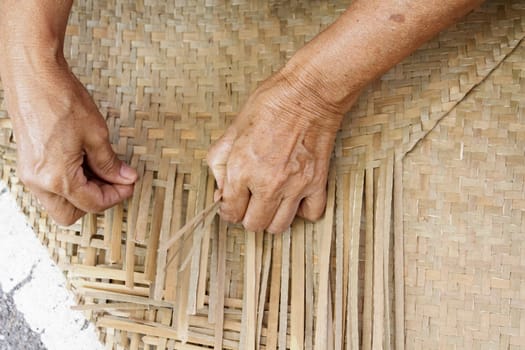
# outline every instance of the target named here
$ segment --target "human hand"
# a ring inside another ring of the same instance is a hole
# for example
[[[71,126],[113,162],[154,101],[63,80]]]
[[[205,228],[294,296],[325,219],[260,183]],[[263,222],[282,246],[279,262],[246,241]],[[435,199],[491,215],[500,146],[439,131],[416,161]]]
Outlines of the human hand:
[[[33,193],[52,218],[58,223],[64,225],[72,224],[87,212],[100,212],[128,198],[133,192],[133,184],[137,178],[137,172],[118,159],[109,142],[107,125],[87,91],[69,69],[64,59],[60,59],[56,62],[21,66],[13,64],[8,74],[3,75],[11,78],[3,80],[8,106],[8,111],[12,119],[18,154],[18,174],[21,180]]]
[[[334,144],[336,133],[342,120],[343,110],[336,106],[326,103],[309,83],[300,77],[281,71],[263,83],[250,97],[236,119],[221,138],[210,148],[207,158],[208,163],[217,181],[218,189],[215,195],[217,201],[222,196],[220,210],[221,218],[231,222],[242,222],[245,228],[251,231],[261,231],[265,229],[272,233],[281,233],[288,228],[296,215],[312,221],[319,219],[324,211],[326,200],[326,186],[329,163]]]

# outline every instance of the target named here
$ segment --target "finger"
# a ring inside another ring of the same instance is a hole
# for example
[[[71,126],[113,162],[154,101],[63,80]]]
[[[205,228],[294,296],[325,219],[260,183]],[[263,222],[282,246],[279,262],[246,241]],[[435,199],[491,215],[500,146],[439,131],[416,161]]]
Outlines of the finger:
[[[130,197],[133,193],[133,185],[108,184],[95,181],[87,180],[85,183],[75,188],[65,198],[76,207],[87,212],[93,213],[100,212],[117,204]]]
[[[219,213],[223,219],[223,220],[235,223],[241,222],[245,214],[248,204],[250,196],[250,192],[247,187],[237,182],[233,183],[226,182],[222,192],[222,199]]]
[[[64,226],[69,226],[73,224],[80,218],[85,215],[85,212],[79,209],[74,206],[63,197],[49,192],[37,190],[33,192],[45,210],[52,219],[58,224]]]
[[[214,144],[209,150],[207,156],[207,162],[216,180],[218,188],[221,189],[223,188],[226,175],[226,165],[232,148],[233,140],[228,134],[226,134]]]
[[[280,200],[276,199],[270,200],[264,200],[256,197],[252,195],[249,202],[243,221],[243,225],[247,230],[255,232],[260,232],[267,228],[271,222],[280,204]]]
[[[312,221],[316,221],[321,218],[324,213],[325,208],[327,199],[326,189],[323,189],[311,195],[304,198],[301,202],[297,215],[307,220]]]
[[[296,198],[285,198],[282,202],[276,212],[269,226],[268,225],[267,231],[274,234],[278,234],[284,232],[289,228],[293,221],[296,215],[299,206],[300,200]]]
[[[97,142],[90,140],[86,146],[86,154],[87,162],[91,170],[100,178],[110,183],[128,185],[134,183],[137,179],[138,175],[135,169],[132,168],[118,158],[107,139],[101,138]]]

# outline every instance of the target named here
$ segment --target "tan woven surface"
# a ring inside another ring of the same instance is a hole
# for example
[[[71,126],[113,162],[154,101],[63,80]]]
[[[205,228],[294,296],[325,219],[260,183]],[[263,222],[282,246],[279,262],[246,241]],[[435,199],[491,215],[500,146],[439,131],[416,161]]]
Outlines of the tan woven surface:
[[[132,200],[101,215],[92,215],[68,229],[56,227],[24,191],[14,173],[16,158],[8,119],[0,119],[0,157],[2,177],[8,183],[42,241],[66,272],[87,313],[99,327],[109,349],[191,349],[205,347],[241,349],[262,348],[350,349],[389,348],[499,348],[524,346],[523,284],[519,269],[524,267],[521,231],[520,114],[524,98],[522,89],[523,48],[516,49],[525,34],[525,8],[520,1],[491,1],[399,64],[366,91],[348,115],[337,140],[325,217],[316,225],[297,220],[289,233],[280,236],[256,235],[218,221],[212,201],[214,183],[203,161],[208,146],[222,133],[255,86],[283,64],[304,43],[336,18],[349,2],[159,1],[75,2],[66,42],[66,54],[74,72],[90,91],[106,117],[117,153],[139,169],[141,177]],[[405,155],[438,124],[436,128],[405,159]],[[457,161],[461,141],[464,159]]]
[[[404,160],[405,214],[406,292],[407,342],[421,348],[509,349],[525,349],[525,186],[525,45],[522,44],[495,72],[441,122]]]

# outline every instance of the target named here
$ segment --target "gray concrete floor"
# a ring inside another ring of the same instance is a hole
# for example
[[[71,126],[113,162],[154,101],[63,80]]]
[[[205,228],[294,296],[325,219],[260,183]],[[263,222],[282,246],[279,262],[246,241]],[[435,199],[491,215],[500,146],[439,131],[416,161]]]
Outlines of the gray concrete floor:
[[[103,348],[98,340],[94,325],[88,322],[82,313],[70,309],[75,303],[73,294],[65,288],[66,283],[65,276],[51,259],[47,250],[42,245],[18,208],[14,199],[7,190],[5,185],[0,180],[0,350],[98,350]]]
[[[14,289],[9,293],[5,294],[0,285],[0,350],[45,350],[46,348],[42,342],[39,334],[33,331],[26,322],[24,317],[18,310],[15,305],[12,294],[19,288]]]
[[[0,350],[35,350],[46,349],[41,340],[39,335],[30,328],[21,312],[19,312],[13,299],[13,293],[21,287],[24,283],[24,280],[20,283],[8,293],[5,293],[0,284]],[[7,188],[1,188],[0,192],[0,196],[7,195]]]

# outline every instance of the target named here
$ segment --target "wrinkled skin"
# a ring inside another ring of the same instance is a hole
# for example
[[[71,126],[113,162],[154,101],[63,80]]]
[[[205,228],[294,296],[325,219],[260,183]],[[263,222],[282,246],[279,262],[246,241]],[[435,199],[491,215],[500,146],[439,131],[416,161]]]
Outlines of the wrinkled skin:
[[[7,81],[5,85],[9,112],[11,116],[18,150],[18,174],[22,181],[36,196],[41,204],[58,224],[69,225],[73,223],[87,212],[99,212],[116,204],[129,197],[133,192],[133,184],[137,178],[136,171],[127,166],[117,158],[110,145],[106,123],[87,91],[71,72],[64,62],[39,67],[37,73],[29,70],[16,74],[16,81]],[[40,79],[33,79],[35,73]]]
[[[221,200],[220,213],[223,219],[233,222],[242,222],[245,228],[251,231],[267,230],[272,233],[281,233],[289,227],[296,214],[314,222],[322,216],[326,201],[326,186],[329,164],[336,134],[342,118],[342,111],[321,100],[318,95],[299,80],[287,77],[285,73],[279,72],[261,85],[248,100],[236,119],[221,138],[210,148],[207,159],[217,181],[218,188],[215,197]]]

